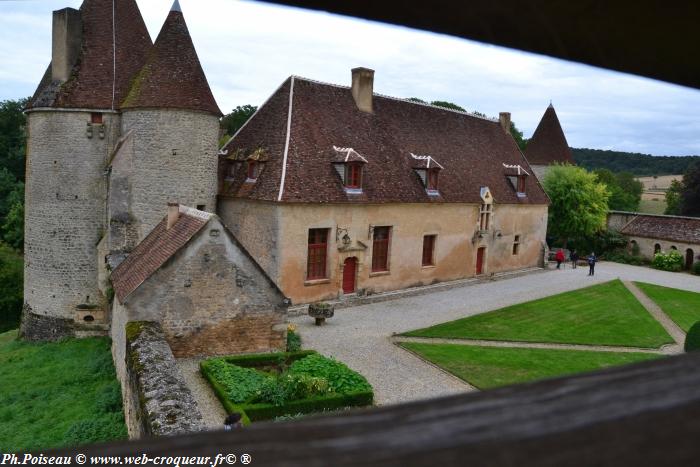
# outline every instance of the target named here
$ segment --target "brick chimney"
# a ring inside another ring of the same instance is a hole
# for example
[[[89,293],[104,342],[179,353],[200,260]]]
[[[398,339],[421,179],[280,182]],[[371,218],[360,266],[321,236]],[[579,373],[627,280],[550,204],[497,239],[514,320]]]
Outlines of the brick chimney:
[[[358,109],[364,112],[371,113],[373,112],[373,107],[372,103],[373,95],[373,88],[374,70],[373,70],[367,68],[359,67],[351,70],[352,72],[352,94]]]
[[[506,134],[510,134],[511,119],[511,115],[510,112],[500,112],[499,115],[499,121],[501,126],[505,132]]]
[[[65,8],[53,12],[52,39],[52,57],[51,66],[52,80],[64,82],[69,79],[72,69],[79,57],[81,51],[82,41],[82,24],[80,11],[72,8]]]
[[[168,203],[166,230],[169,230],[176,223],[179,218],[180,213],[179,210],[179,203]]]

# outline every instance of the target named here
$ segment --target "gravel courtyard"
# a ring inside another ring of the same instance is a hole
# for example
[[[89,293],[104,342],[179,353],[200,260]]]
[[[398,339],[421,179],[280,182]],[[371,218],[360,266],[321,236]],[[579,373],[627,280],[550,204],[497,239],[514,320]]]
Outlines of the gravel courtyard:
[[[471,386],[399,348],[391,342],[391,334],[404,332],[560,293],[619,278],[623,280],[647,282],[691,291],[700,292],[700,277],[619,264],[602,262],[597,265],[595,277],[587,277],[588,268],[547,270],[513,278],[473,284],[438,292],[336,310],[334,317],[321,327],[314,326],[313,319],[307,316],[296,316],[289,321],[296,324],[305,348],[314,349],[327,356],[333,356],[367,377],[374,388],[376,403],[381,405],[392,404],[474,390]]]

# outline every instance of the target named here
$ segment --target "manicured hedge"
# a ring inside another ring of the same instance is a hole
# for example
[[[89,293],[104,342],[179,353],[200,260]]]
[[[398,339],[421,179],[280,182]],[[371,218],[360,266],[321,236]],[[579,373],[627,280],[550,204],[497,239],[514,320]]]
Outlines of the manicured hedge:
[[[215,393],[228,413],[237,412],[242,414],[244,425],[251,421],[266,420],[288,414],[319,412],[354,406],[364,406],[373,404],[373,393],[371,387],[362,376],[354,372],[341,363],[321,356],[314,351],[307,350],[298,352],[246,355],[215,358],[202,361],[200,367],[203,374],[213,387]],[[289,365],[311,355],[318,356],[312,360],[312,367],[317,367],[324,374],[314,375],[308,370],[309,365],[298,365],[302,370],[298,374],[326,377],[335,375],[332,369],[340,375],[334,385],[329,380],[329,386],[337,388],[338,392],[314,396],[303,399],[286,401],[280,405],[268,403],[235,402],[231,399],[242,398],[241,394],[250,394],[247,382],[254,382],[255,377],[249,378],[243,371],[247,367]],[[228,387],[221,380],[221,362],[242,367],[233,372],[241,371],[241,378],[249,381],[237,381]],[[235,397],[230,393],[233,388],[237,392]],[[348,390],[355,388],[360,390]]]

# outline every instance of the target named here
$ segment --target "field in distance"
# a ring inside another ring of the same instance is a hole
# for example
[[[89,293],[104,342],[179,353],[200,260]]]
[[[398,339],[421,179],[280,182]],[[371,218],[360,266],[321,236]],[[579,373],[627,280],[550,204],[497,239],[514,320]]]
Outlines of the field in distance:
[[[682,180],[683,174],[679,175],[669,175],[659,176],[655,178],[650,176],[648,177],[637,177],[636,179],[642,183],[644,187],[644,191],[657,190],[661,190],[665,191],[669,188],[673,180]]]

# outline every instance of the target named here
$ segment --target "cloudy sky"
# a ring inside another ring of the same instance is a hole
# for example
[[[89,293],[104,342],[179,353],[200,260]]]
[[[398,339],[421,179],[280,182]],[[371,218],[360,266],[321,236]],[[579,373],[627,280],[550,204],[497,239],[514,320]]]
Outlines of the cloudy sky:
[[[194,42],[216,99],[224,113],[241,104],[260,105],[287,76],[294,74],[326,82],[349,85],[351,67],[363,66],[375,69],[375,92],[398,97],[419,97],[425,100],[446,100],[495,117],[499,111],[511,111],[514,120],[526,137],[530,137],[551,99],[571,146],[642,152],[657,155],[681,155],[700,154],[700,91],[549,58],[440,35],[332,15],[253,2],[230,0],[180,0]],[[0,0],[0,100],[18,98],[32,94],[50,60],[51,40],[51,11],[68,6],[78,8],[82,0]],[[172,0],[137,0],[151,35],[154,40],[171,6]]]

